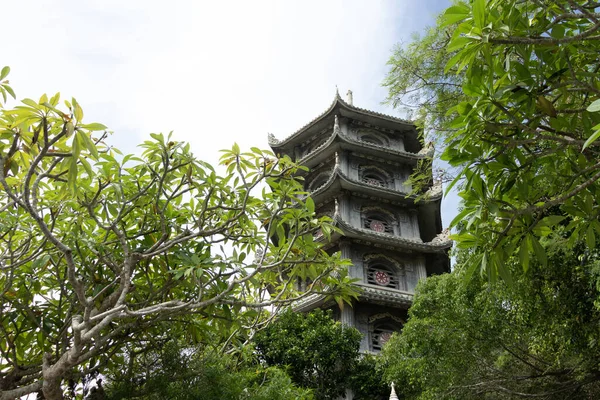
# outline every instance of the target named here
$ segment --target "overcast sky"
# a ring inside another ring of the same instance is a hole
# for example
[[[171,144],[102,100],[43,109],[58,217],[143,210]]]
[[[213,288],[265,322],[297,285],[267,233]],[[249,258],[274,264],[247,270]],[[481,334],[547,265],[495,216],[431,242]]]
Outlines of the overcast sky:
[[[3,33],[1,66],[8,65],[12,68],[10,79],[19,99],[61,92],[63,98],[75,97],[84,109],[86,122],[101,122],[114,131],[111,142],[129,153],[152,132],[175,132],[175,140],[189,141],[196,156],[212,163],[218,160],[218,151],[237,142],[242,146],[267,148],[267,132],[283,139],[324,111],[331,104],[337,84],[342,95],[352,88],[355,106],[395,115],[399,112],[381,104],[387,93],[380,85],[388,69],[386,63],[396,43],[410,41],[411,35],[432,24],[436,15],[450,4],[450,0],[278,1],[131,1],[3,0],[0,6]],[[445,227],[455,213],[456,200],[445,201],[443,212]]]

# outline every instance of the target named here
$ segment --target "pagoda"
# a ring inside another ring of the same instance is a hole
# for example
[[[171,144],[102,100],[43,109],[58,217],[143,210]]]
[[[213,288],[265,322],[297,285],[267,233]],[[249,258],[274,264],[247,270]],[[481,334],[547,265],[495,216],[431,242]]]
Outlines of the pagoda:
[[[405,322],[417,282],[430,275],[448,272],[450,267],[448,253],[451,243],[442,227],[440,208],[442,195],[441,183],[433,182],[425,193],[414,194],[409,179],[418,162],[433,155],[433,147],[423,147],[416,125],[410,121],[359,108],[353,105],[351,90],[345,102],[336,90],[335,98],[327,110],[287,138],[279,140],[269,133],[269,143],[276,155],[287,155],[309,169],[304,178],[306,188],[316,205],[315,211],[318,216],[329,215],[341,232],[332,235],[326,246],[328,252],[340,251],[343,258],[351,259],[348,274],[357,280],[356,285],[362,289],[357,300],[341,309],[321,295],[314,294],[307,297],[294,308],[299,311],[308,311],[317,307],[334,309],[334,317],[343,323],[356,328],[363,334],[360,351],[378,353],[394,331],[399,331]]]

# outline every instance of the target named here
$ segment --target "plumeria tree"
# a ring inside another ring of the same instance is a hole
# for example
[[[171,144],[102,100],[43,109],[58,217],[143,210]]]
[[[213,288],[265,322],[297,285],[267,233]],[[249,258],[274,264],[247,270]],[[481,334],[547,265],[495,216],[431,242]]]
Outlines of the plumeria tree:
[[[175,141],[171,135],[155,134],[141,145],[141,155],[124,155],[106,143],[107,131],[103,124],[84,122],[84,112],[75,98],[60,105],[59,95],[41,97],[38,102],[27,98],[14,108],[0,110],[0,399],[13,399],[31,393],[42,393],[45,399],[60,399],[81,377],[124,362],[122,348],[143,337],[165,334],[158,327],[186,324],[186,331],[218,341],[245,327],[254,327],[263,321],[265,307],[283,306],[316,291],[341,297],[353,294],[339,256],[326,253],[312,235],[318,228],[327,236],[333,228],[329,220],[314,218],[314,204],[295,177],[299,167],[289,159],[277,159],[272,153],[254,148],[244,154],[237,145],[222,154],[223,174],[192,155],[189,144]],[[295,293],[294,284],[299,278],[311,280],[308,292]],[[5,84],[2,93],[14,94]]]

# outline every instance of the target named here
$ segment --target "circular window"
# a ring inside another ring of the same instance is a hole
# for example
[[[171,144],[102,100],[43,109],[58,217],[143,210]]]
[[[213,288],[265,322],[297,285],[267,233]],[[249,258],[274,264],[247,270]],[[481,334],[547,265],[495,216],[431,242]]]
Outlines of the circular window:
[[[373,219],[373,220],[370,221],[369,228],[374,231],[378,232],[382,232],[382,233],[386,231],[386,227],[384,222],[382,221]]]
[[[390,277],[386,272],[382,271],[376,271],[375,276],[375,283],[382,286],[387,286],[390,282],[391,281]]]

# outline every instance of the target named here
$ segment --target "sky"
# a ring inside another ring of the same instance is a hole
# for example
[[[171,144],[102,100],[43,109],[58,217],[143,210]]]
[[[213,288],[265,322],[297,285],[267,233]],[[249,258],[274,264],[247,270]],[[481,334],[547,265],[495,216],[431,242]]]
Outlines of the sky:
[[[10,82],[19,99],[60,92],[63,99],[76,98],[83,108],[86,122],[101,122],[114,132],[109,142],[125,152],[136,152],[136,146],[155,132],[174,132],[174,140],[190,142],[195,156],[211,163],[217,163],[220,149],[229,148],[235,141],[243,148],[255,147],[268,148],[267,132],[284,139],[328,108],[338,87],[342,96],[351,88],[356,106],[401,117],[398,111],[382,104],[386,97],[386,89],[380,85],[388,69],[386,63],[397,43],[408,43],[413,34],[434,23],[435,16],[449,5],[450,0],[333,0],[227,1],[47,0],[3,0],[1,4],[3,39],[0,66],[11,66]],[[457,197],[451,197],[442,204],[443,225],[447,226],[456,213]]]

